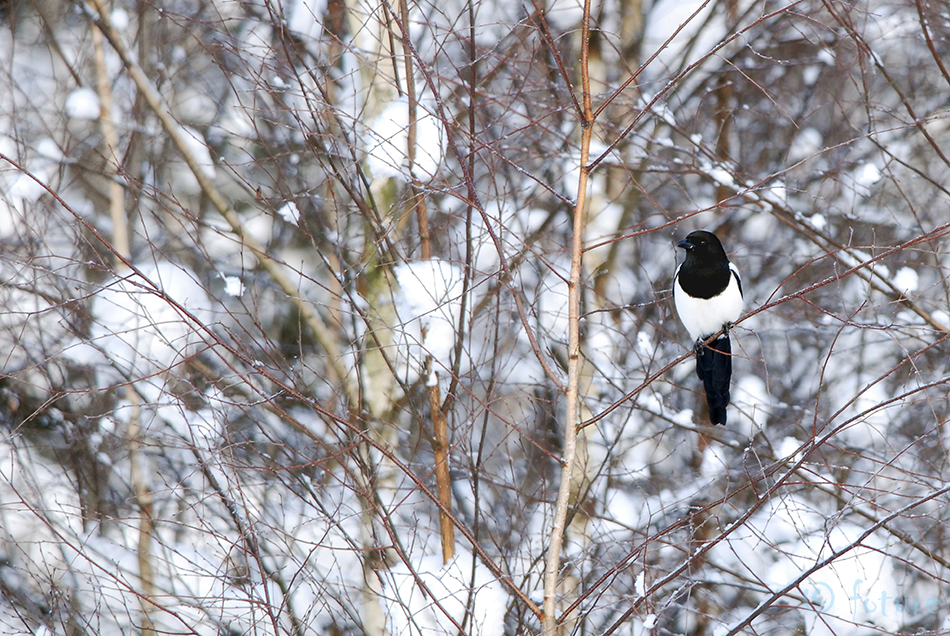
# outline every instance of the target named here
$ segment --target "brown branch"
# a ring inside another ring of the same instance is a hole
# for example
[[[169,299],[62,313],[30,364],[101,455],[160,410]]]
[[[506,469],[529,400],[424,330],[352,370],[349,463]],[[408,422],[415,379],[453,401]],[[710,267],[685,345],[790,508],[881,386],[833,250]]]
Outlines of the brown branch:
[[[452,521],[452,506],[451,481],[449,469],[448,430],[446,419],[441,409],[441,402],[438,382],[436,377],[434,382],[430,382],[427,388],[431,415],[434,427],[434,436],[433,447],[435,462],[437,490],[438,498],[442,505],[439,510],[443,563],[448,564],[454,556],[455,546],[454,527]]]
[[[581,68],[583,112],[579,119],[581,138],[577,199],[574,208],[571,253],[571,269],[568,284],[568,381],[566,393],[566,410],[563,431],[564,437],[560,479],[544,572],[544,595],[542,629],[545,636],[555,636],[562,617],[557,616],[557,597],[560,568],[560,555],[566,527],[576,455],[578,427],[581,406],[579,393],[581,368],[580,339],[581,278],[583,255],[583,242],[588,174],[587,167],[594,121],[591,105],[589,61],[590,17],[591,1],[584,0],[581,54]]]

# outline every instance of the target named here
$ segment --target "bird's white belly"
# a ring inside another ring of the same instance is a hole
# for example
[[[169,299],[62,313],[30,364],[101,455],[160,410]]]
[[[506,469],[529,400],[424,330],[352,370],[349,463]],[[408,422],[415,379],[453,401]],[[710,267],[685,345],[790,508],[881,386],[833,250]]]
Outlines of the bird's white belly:
[[[741,313],[743,305],[743,299],[737,283],[734,276],[725,290],[717,296],[708,299],[694,298],[686,294],[678,285],[674,285],[674,300],[677,312],[681,321],[687,329],[693,340],[703,339],[721,330],[724,324],[735,321]]]

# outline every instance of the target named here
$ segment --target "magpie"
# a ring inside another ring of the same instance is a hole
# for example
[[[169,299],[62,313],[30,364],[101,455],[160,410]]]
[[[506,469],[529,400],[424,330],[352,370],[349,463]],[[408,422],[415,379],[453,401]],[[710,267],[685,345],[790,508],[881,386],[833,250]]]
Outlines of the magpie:
[[[728,328],[740,315],[743,304],[741,281],[736,267],[730,262],[720,241],[713,233],[706,231],[695,231],[677,243],[677,247],[684,249],[687,256],[674,275],[674,301],[678,316],[693,340],[696,353],[696,371],[705,388],[710,419],[713,424],[726,424],[732,368],[731,349]],[[706,339],[723,330],[722,335],[707,344]]]

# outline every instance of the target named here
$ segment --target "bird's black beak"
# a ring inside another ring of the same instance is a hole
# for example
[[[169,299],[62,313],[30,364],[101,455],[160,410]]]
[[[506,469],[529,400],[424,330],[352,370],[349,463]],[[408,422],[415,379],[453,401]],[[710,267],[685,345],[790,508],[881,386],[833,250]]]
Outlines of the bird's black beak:
[[[681,239],[676,245],[676,246],[685,250],[688,252],[692,251],[694,248],[693,244],[686,239]]]

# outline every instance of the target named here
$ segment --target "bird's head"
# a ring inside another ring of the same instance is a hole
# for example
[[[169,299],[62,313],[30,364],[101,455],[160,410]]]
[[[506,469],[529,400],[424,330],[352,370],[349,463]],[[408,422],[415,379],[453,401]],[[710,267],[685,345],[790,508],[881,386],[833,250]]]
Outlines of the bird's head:
[[[677,243],[677,247],[684,249],[687,254],[687,258],[693,257],[701,260],[721,258],[725,259],[726,255],[723,247],[720,241],[713,233],[701,230],[692,232],[688,236]]]

